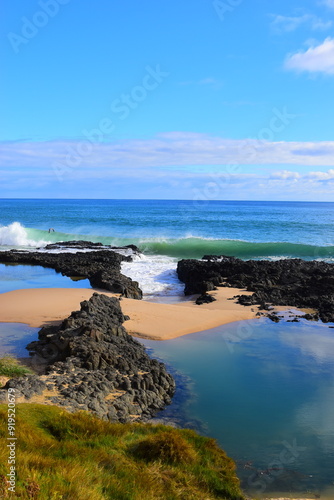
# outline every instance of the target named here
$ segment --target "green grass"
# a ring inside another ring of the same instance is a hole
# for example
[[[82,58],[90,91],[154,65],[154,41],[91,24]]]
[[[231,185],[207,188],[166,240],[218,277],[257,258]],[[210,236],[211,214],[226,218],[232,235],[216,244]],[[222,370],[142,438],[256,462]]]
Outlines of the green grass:
[[[4,376],[12,378],[24,376],[33,373],[31,370],[21,365],[18,360],[14,357],[8,355],[0,358],[0,376]]]
[[[17,483],[15,495],[6,494],[7,489],[5,477],[8,472],[7,457],[8,453],[6,428],[7,410],[4,404],[0,406],[0,498],[60,500],[208,500],[213,499],[244,500],[235,471],[234,462],[221,450],[213,439],[203,437],[190,430],[179,430],[160,425],[156,426],[141,424],[114,424],[100,420],[84,412],[70,414],[54,406],[30,404],[17,404],[16,428],[17,446]]]

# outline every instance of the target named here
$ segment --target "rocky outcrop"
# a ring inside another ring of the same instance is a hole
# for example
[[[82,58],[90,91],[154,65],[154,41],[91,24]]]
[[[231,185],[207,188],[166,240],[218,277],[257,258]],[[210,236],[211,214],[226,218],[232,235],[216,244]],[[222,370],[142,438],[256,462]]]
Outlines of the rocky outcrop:
[[[196,294],[204,294],[218,286],[229,286],[247,290],[255,293],[251,296],[241,295],[237,300],[244,305],[252,305],[257,304],[263,307],[267,304],[282,306],[294,306],[300,308],[313,308],[318,311],[320,319],[324,322],[334,322],[334,265],[320,261],[306,261],[299,259],[290,259],[274,261],[258,261],[254,260],[244,261],[237,258],[225,256],[204,256],[202,260],[183,260],[178,263],[177,271],[179,279],[185,283],[185,295]]]
[[[0,263],[4,264],[8,263],[36,265],[54,269],[65,276],[79,278],[88,278],[92,286],[116,293],[120,293],[123,297],[138,299],[142,299],[142,292],[137,282],[133,281],[121,273],[121,263],[124,261],[132,261],[131,255],[123,255],[110,249],[87,251],[87,249],[98,248],[99,244],[87,242],[67,242],[63,244],[68,248],[81,248],[86,250],[85,252],[79,252],[73,253],[64,251],[55,253],[49,252],[34,252],[18,250],[13,250],[0,252]],[[137,247],[133,246],[119,248],[118,250],[131,250],[132,253],[138,251]],[[62,244],[57,242],[57,247]]]
[[[71,249],[91,250],[100,249],[105,249],[114,250],[114,251],[122,254],[127,253],[130,255],[133,254],[140,254],[139,248],[134,245],[129,245],[121,247],[106,245],[100,242],[95,243],[83,240],[73,240],[75,241],[60,242],[49,244],[42,248],[48,250]]]
[[[148,356],[143,346],[129,335],[122,324],[128,318],[123,316],[118,299],[98,294],[94,294],[90,300],[81,303],[81,310],[74,312],[58,326],[46,326],[39,331],[39,340],[31,343],[27,347],[36,362],[46,364],[45,375],[37,376],[33,375],[8,381],[4,389],[16,388],[16,398],[24,397],[28,400],[37,395],[43,394],[49,404],[59,405],[71,411],[87,410],[106,420],[124,422],[148,419],[170,402],[175,390],[174,380],[167,372],[164,365]]]

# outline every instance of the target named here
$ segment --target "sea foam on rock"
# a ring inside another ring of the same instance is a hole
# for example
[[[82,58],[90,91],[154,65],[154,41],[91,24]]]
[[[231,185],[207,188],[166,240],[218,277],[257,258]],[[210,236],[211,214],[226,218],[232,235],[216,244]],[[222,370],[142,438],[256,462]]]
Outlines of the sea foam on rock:
[[[34,375],[8,380],[0,398],[4,400],[6,388],[15,388],[18,397],[24,397],[28,401],[34,396],[44,394],[47,403],[63,406],[69,411],[86,410],[106,420],[124,422],[148,419],[170,402],[175,390],[175,382],[162,363],[150,358],[142,345],[129,335],[123,325],[126,318],[122,313],[118,299],[95,293],[89,301],[82,302],[80,311],[74,312],[58,326],[46,326],[39,331],[39,340],[31,343],[27,347],[36,363],[46,365],[46,374],[41,376]]]

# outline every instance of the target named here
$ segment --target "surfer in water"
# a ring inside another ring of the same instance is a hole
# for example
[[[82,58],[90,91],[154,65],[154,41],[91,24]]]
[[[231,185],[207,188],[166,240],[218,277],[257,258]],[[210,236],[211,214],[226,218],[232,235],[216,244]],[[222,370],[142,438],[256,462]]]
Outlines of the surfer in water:
[[[55,232],[54,228],[49,228],[48,232],[51,233],[51,232]]]

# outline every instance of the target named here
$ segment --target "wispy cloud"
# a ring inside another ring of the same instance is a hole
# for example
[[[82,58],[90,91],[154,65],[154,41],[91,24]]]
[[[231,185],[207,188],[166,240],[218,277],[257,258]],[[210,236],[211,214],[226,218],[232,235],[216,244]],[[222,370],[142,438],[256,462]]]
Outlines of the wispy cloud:
[[[331,20],[324,20],[312,14],[305,14],[297,16],[292,16],[274,15],[272,16],[273,20],[272,19],[271,27],[275,33],[280,33],[293,32],[303,25],[308,28],[314,31],[318,30],[323,31],[329,29],[333,24]]]
[[[322,3],[324,5],[330,8],[334,9],[334,0],[323,0]]]
[[[87,147],[89,141],[55,141],[33,142],[6,142],[1,144],[0,163],[0,168],[24,168],[35,169],[48,167],[52,171],[52,166],[56,163],[69,167],[68,170],[88,169],[93,173],[97,168],[104,169],[139,169],[149,167],[159,167],[182,166],[238,164],[245,165],[290,165],[323,166],[334,167],[334,141],[310,142],[272,142],[255,139],[234,140],[197,133],[172,132],[161,134],[151,139],[89,144],[91,148]]]
[[[305,51],[301,51],[294,54],[290,54],[286,59],[284,66],[286,70],[292,70],[300,72],[306,71],[312,73],[322,73],[330,75],[334,75],[334,38],[327,37],[325,41],[317,45],[313,45]]]
[[[210,87],[214,89],[219,89],[223,86],[224,82],[223,81],[216,78],[211,77],[207,77],[199,80],[191,80],[179,82],[179,85],[184,86],[205,86]]]

